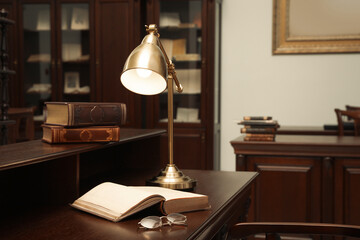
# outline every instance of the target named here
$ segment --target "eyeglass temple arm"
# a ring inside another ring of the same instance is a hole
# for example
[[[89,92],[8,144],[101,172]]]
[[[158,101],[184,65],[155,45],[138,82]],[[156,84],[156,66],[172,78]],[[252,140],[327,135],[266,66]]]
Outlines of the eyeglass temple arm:
[[[153,35],[157,36],[160,49],[164,56],[167,64],[168,66],[168,74],[170,75],[169,80],[173,79],[175,83],[176,87],[176,91],[180,93],[183,91],[183,88],[177,77],[174,64],[172,62],[168,57],[164,48],[160,40],[160,34],[158,33],[157,26],[154,24],[150,24],[149,26],[145,25],[146,29],[147,32],[150,33],[155,34]]]

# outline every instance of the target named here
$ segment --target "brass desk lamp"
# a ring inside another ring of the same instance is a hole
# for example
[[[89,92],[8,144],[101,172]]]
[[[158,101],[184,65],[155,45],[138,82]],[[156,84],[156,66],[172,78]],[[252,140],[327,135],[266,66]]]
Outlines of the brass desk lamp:
[[[165,168],[161,171],[159,175],[147,181],[147,184],[170,188],[173,189],[193,189],[196,185],[196,180],[184,175],[175,165],[173,159],[173,83],[175,83],[176,91],[180,93],[184,90],[177,78],[174,65],[168,57],[159,39],[159,33],[155,24],[152,24],[146,27],[147,34],[144,38],[139,46],[135,48],[126,60],[120,80],[127,89],[133,92],[143,95],[153,95],[161,93],[167,89],[168,89],[168,136],[169,162]]]

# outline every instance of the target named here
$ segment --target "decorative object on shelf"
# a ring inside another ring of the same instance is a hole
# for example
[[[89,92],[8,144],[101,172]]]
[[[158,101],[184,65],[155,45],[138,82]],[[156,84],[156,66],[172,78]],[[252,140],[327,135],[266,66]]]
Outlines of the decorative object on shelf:
[[[80,59],[82,55],[81,48],[81,44],[79,43],[64,43],[62,46],[62,58],[64,62],[67,61],[74,61]]]
[[[175,122],[195,122],[199,123],[200,122],[199,115],[199,109],[195,108],[186,108],[178,107],[177,110]]]
[[[160,16],[160,20],[159,21],[160,27],[178,27],[180,25],[181,21],[180,22],[180,17],[179,13],[171,12],[165,12]]]
[[[71,24],[71,29],[74,30],[88,30],[89,28],[89,13],[87,9],[79,8],[74,8],[73,10]]]
[[[79,91],[80,87],[80,79],[79,72],[65,72],[64,75],[64,93],[68,94],[73,93]]]
[[[35,83],[29,88],[28,88],[26,92],[29,93],[38,93],[51,94],[51,89],[52,85],[49,83]]]
[[[40,53],[42,54],[32,54],[28,57],[27,62],[41,62],[50,63],[51,59],[51,58],[50,54],[44,53]]]
[[[169,162],[163,171],[161,171],[159,175],[147,181],[147,184],[152,185],[156,185],[173,189],[193,189],[196,185],[196,180],[184,175],[176,166],[173,159],[173,101],[173,85],[175,82],[176,90],[181,93],[183,89],[176,76],[174,64],[169,59],[159,39],[159,35],[157,27],[154,23],[146,27],[147,34],[144,38],[139,46],[135,48],[126,60],[120,79],[123,85],[129,90],[136,93],[144,95],[154,95],[163,92],[167,86],[168,92],[168,140]]]
[[[15,124],[15,121],[9,120],[8,114],[9,104],[9,89],[8,91],[9,74],[15,74],[15,71],[9,70],[8,67],[8,59],[7,44],[6,40],[7,36],[7,26],[10,24],[14,24],[15,22],[11,20],[6,18],[8,14],[5,9],[0,9],[0,29],[1,33],[0,66],[0,75],[1,85],[0,83],[1,91],[1,113],[0,111],[1,117],[0,121],[1,133],[1,145],[7,144],[8,136],[8,125]]]

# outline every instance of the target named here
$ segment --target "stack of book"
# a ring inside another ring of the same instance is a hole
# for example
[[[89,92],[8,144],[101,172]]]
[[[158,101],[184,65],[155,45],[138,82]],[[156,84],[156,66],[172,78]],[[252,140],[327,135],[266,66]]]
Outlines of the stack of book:
[[[241,133],[245,134],[244,141],[274,141],[275,139],[276,132],[279,127],[279,125],[277,121],[272,119],[272,117],[268,116],[247,116],[243,118],[244,119],[238,123],[245,126],[240,129]]]
[[[48,143],[68,143],[91,142],[105,142],[120,141],[120,125],[126,124],[126,104],[122,103],[114,103],[78,102],[46,102],[45,107],[46,111],[44,124],[42,125],[43,133],[42,140]]]

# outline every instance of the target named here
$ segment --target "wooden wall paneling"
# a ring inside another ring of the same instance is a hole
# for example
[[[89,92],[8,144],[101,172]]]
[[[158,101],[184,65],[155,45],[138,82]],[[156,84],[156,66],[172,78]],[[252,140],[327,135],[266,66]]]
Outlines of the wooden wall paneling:
[[[247,156],[248,166],[247,170],[252,171],[257,171],[260,173],[259,178],[255,185],[253,209],[252,214],[255,221],[320,221],[320,179],[321,173],[320,162],[315,159],[307,158],[279,157]]]
[[[139,42],[134,40],[134,36],[140,27],[134,25],[139,21],[133,22],[134,16],[138,16],[139,4],[134,4],[134,0],[97,0],[95,5],[95,17],[96,21],[95,25],[96,39],[96,77],[97,95],[96,99],[99,101],[112,102],[122,102],[127,104],[128,110],[128,126],[137,127],[141,127],[141,96],[130,92],[120,83],[120,76],[124,64],[129,54]],[[133,9],[135,5],[137,8]]]

